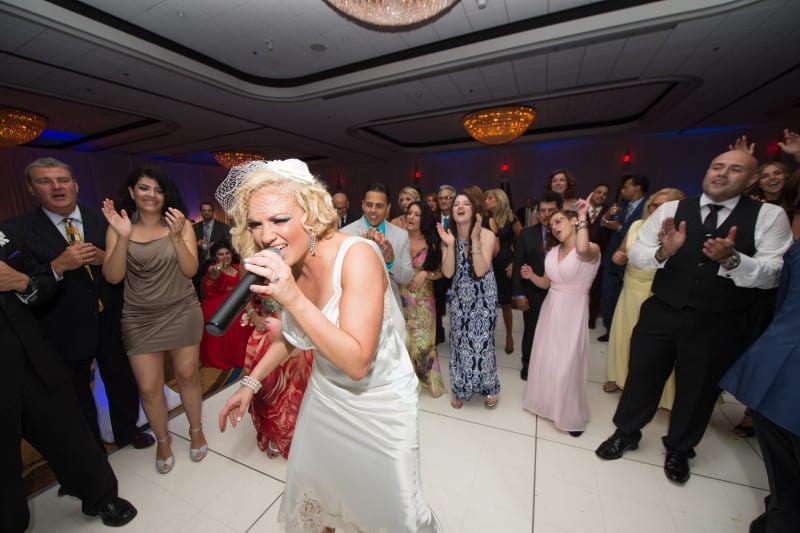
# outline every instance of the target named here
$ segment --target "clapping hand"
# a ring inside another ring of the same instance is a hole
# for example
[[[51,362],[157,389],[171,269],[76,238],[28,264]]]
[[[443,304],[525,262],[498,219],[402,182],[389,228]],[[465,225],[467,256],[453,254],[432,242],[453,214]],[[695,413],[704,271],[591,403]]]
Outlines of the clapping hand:
[[[675,220],[672,216],[663,220],[661,229],[658,234],[662,250],[666,256],[670,256],[683,246],[686,238],[686,222],[682,221],[677,228],[675,225]]]
[[[126,239],[130,237],[132,230],[132,224],[125,209],[123,209],[119,212],[116,211],[113,200],[106,198],[101,209],[105,217],[109,224],[120,237]]]
[[[171,237],[181,237],[183,228],[185,221],[185,216],[181,211],[173,207],[168,207],[164,215],[166,223],[169,228]]]

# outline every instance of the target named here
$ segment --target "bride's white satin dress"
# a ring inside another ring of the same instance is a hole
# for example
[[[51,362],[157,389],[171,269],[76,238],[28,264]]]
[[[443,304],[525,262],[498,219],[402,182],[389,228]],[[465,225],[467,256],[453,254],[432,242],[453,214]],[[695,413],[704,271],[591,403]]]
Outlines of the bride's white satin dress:
[[[387,283],[384,298],[383,322],[374,359],[368,374],[359,381],[352,381],[316,349],[288,313],[282,312],[283,334],[292,345],[302,349],[315,349],[313,368],[301,406],[288,462],[287,482],[278,517],[288,532],[319,532],[324,527],[335,528],[337,532],[440,532],[441,526],[422,495],[419,460],[417,379],[405,346],[403,316]],[[327,319],[338,325],[342,262],[349,248],[358,243],[368,243],[380,257],[379,248],[372,242],[356,236],[344,241],[337,255],[333,276],[334,295],[321,311]]]

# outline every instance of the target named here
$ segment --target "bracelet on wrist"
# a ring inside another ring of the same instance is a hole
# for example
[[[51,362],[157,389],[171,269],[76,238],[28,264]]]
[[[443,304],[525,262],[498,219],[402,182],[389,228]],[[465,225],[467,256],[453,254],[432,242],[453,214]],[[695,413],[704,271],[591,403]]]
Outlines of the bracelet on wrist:
[[[575,224],[576,231],[588,228],[589,224],[586,220],[580,220]]]
[[[663,245],[656,250],[655,256],[656,262],[657,260],[660,264],[661,263],[665,261],[671,256],[664,254],[663,249]]]
[[[261,388],[261,384],[262,383],[250,376],[246,376],[241,380],[240,384],[242,387],[246,387],[251,389],[255,395],[257,394]]]

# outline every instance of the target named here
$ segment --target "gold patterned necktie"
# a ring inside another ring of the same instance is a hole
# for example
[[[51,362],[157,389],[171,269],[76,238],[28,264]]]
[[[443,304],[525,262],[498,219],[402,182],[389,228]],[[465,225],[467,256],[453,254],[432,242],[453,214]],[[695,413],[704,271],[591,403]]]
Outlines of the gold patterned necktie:
[[[67,238],[70,246],[82,241],[81,235],[73,224],[73,219],[69,217],[63,219],[65,224]],[[83,267],[91,280],[94,280],[93,274],[89,265],[84,263]],[[104,308],[102,301],[98,298],[98,311],[102,312]]]

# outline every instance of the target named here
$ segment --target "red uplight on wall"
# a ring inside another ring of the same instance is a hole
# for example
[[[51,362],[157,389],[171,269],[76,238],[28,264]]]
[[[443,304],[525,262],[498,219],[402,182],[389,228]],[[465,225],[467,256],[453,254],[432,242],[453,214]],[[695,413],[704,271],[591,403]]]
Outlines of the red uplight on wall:
[[[627,153],[623,155],[623,163],[630,163],[632,158],[631,159],[631,155],[628,153]]]
[[[507,172],[509,168],[507,163],[504,163],[501,167],[501,171],[503,172]]]
[[[421,172],[418,170],[416,170],[415,173],[414,178],[415,176],[415,180],[419,180],[421,177]]]

